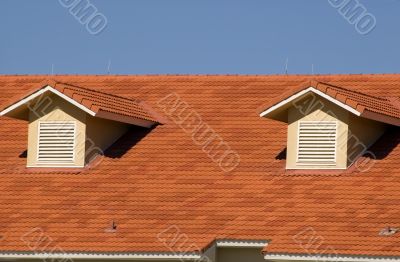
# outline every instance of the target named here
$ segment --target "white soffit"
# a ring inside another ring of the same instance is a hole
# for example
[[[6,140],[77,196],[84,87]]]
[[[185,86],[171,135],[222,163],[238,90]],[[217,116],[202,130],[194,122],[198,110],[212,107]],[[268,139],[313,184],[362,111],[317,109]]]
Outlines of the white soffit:
[[[197,253],[187,252],[182,253],[182,252],[177,253],[171,252],[155,253],[157,252],[139,253],[75,253],[67,253],[69,252],[61,253],[41,253],[0,253],[0,260],[3,259],[61,259],[65,260],[70,259],[70,260],[77,259],[102,259],[125,260],[189,260],[197,260],[201,259],[201,255]]]
[[[324,98],[333,103],[358,116],[362,115],[361,114],[361,113],[349,106],[335,99],[328,95],[313,87],[309,87],[309,88],[303,90],[293,95],[288,98],[283,100],[277,104],[267,109],[261,113],[260,112],[260,117],[263,117],[288,103],[289,103],[306,94],[309,92],[312,92]]]
[[[46,86],[46,87],[39,90],[25,98],[10,106],[0,112],[0,116],[2,116],[25,104],[39,96],[48,91],[53,93],[59,96],[74,105],[81,109],[87,113],[92,116],[96,116],[96,113],[72,99],[50,86]]]
[[[309,261],[326,261],[349,262],[396,262],[400,261],[400,257],[374,257],[350,255],[349,256],[343,255],[334,255],[336,254],[328,255],[299,255],[277,254],[265,254],[264,257],[265,260],[274,260]]]

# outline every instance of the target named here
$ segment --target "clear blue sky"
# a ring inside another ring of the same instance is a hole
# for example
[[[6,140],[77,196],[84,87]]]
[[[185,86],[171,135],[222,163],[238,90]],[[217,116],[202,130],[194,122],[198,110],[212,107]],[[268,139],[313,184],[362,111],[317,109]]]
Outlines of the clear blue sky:
[[[107,19],[107,26],[99,35],[91,35],[58,0],[1,0],[0,5],[0,74],[49,74],[54,63],[54,74],[105,74],[111,58],[111,74],[280,74],[284,72],[285,62],[288,57],[288,74],[311,73],[311,64],[314,64],[314,72],[319,74],[330,73],[400,73],[400,0],[359,0],[376,19],[376,28],[367,35],[360,35],[327,0],[114,0],[89,0]]]

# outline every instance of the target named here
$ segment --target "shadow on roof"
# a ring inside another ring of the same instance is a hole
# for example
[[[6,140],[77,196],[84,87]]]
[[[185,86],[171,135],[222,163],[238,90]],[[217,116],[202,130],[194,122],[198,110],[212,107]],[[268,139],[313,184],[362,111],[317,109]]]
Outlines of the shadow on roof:
[[[372,155],[368,152],[372,152],[376,159],[377,160],[381,160],[386,158],[398,145],[400,141],[400,128],[392,126],[386,130],[384,134],[377,140],[363,156],[367,158],[372,158]],[[286,160],[287,149],[285,146],[275,157],[276,160]]]
[[[124,155],[132,148],[137,144],[148,134],[156,127],[148,128],[136,126],[132,126],[127,133],[126,133],[120,138],[104,152],[104,156],[106,157],[113,158],[120,158]]]
[[[277,155],[276,155],[275,159],[278,160],[286,160],[287,149],[286,147]]]
[[[19,158],[23,158],[26,159],[27,157],[27,150],[23,151],[19,156]]]
[[[392,126],[388,128],[382,136],[370,147],[369,151],[373,153],[375,156],[377,160],[381,160],[385,158],[396,148],[400,141],[400,128]],[[371,158],[371,155],[367,153],[363,156]]]

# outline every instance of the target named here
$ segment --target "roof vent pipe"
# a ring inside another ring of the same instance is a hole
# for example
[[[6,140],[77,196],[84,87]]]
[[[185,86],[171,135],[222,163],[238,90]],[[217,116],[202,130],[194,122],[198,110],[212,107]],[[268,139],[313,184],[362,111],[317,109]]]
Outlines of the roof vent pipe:
[[[106,228],[105,231],[107,233],[113,233],[117,231],[117,225],[114,220],[113,220],[109,228]]]

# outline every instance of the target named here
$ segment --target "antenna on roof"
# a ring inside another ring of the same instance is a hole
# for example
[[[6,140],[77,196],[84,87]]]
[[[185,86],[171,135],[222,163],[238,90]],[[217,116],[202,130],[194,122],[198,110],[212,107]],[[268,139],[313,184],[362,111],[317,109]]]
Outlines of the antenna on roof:
[[[54,64],[52,64],[51,67],[51,75],[55,74],[54,73]]]
[[[314,75],[314,64],[312,64],[311,67],[311,74]]]
[[[288,72],[288,63],[289,59],[287,57],[285,65],[285,73],[287,76]]]
[[[111,60],[110,58],[108,63],[107,70],[107,74],[110,75],[111,64]]]
[[[117,231],[117,225],[115,221],[113,219],[110,226],[111,227],[106,228],[105,231],[105,232],[109,233],[113,233]]]

